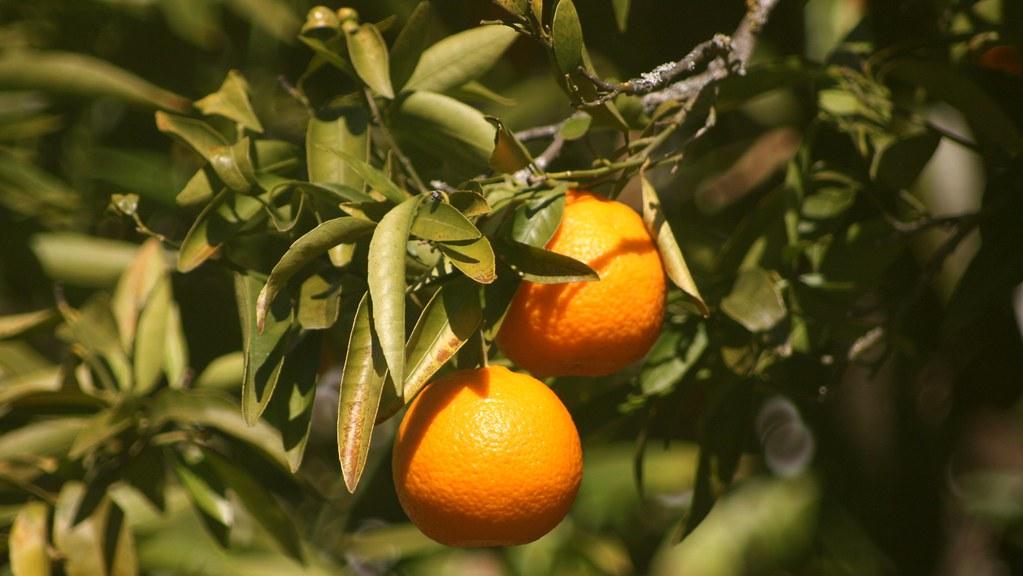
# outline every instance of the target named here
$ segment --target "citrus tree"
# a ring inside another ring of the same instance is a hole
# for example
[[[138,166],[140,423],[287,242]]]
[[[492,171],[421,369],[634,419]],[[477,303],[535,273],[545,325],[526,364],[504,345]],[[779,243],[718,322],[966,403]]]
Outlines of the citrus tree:
[[[1008,573],[1021,567],[1023,320],[1023,136],[1023,11],[1008,1],[872,3],[849,0],[753,0],[726,6],[635,1],[509,0],[469,3],[395,1],[322,6],[298,0],[11,1],[0,5],[0,240],[0,520],[8,557],[2,571],[16,576],[128,574],[795,574]]]

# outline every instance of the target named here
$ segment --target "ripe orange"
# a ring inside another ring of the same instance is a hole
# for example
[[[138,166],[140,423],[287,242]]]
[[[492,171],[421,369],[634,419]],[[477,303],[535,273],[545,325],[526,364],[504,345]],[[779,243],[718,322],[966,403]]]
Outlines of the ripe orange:
[[[597,376],[610,374],[643,357],[657,338],[661,327],[665,296],[665,273],[657,250],[639,215],[626,205],[585,192],[569,191],[560,227],[547,245],[547,249],[585,262],[599,274],[600,281],[543,285],[524,281],[513,299],[498,335],[498,343],[509,358],[537,376]]]
[[[545,535],[564,518],[574,499],[582,476],[582,453],[578,434],[568,410],[547,386],[528,375],[516,373],[498,365],[485,368],[454,372],[428,385],[410,406],[400,426],[393,451],[393,478],[399,500],[408,517],[428,536],[450,546],[491,546],[524,544]]]

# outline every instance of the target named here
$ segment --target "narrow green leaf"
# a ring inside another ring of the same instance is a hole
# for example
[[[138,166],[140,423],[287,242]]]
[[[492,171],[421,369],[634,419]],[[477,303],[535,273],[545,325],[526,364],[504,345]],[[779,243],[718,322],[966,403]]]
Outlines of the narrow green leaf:
[[[313,409],[316,395],[316,385],[323,339],[320,332],[307,332],[286,358],[276,393],[267,412],[267,419],[280,431],[282,443],[292,473],[297,472],[302,462],[311,429]]]
[[[498,253],[509,267],[524,279],[538,284],[552,284],[578,282],[599,281],[599,275],[585,263],[570,257],[509,239],[504,239],[498,245]]]
[[[422,0],[415,7],[391,48],[390,53],[391,77],[392,85],[400,89],[404,86],[412,74],[426,45],[427,35],[429,31],[432,18],[431,2]]]
[[[132,371],[130,362],[117,334],[116,322],[110,309],[109,302],[103,295],[97,295],[88,301],[81,309],[76,311],[65,306],[60,307],[61,313],[70,330],[70,337],[82,346],[87,358],[103,358],[119,389],[128,391],[132,386]]]
[[[30,502],[22,507],[17,514],[11,527],[8,543],[10,564],[10,568],[14,576],[49,576],[51,572],[51,564],[47,549],[49,528],[48,511],[46,504],[39,502]]]
[[[449,202],[460,212],[467,217],[473,217],[491,213],[491,208],[484,197],[476,192],[464,191],[455,191],[449,194]]]
[[[222,244],[235,236],[242,226],[254,218],[261,215],[263,204],[259,199],[229,190],[222,190],[199,215],[180,246],[177,267],[180,272],[188,272],[196,268],[216,253]]]
[[[128,350],[132,349],[139,317],[154,288],[166,274],[167,267],[159,240],[150,239],[141,246],[131,264],[125,271],[120,278],[111,301],[111,307],[116,320],[122,346]]]
[[[303,557],[298,529],[272,494],[255,478],[248,473],[212,451],[206,451],[206,458],[211,467],[229,489],[234,493],[245,508],[277,543],[288,556],[302,563]]]
[[[189,353],[184,330],[182,324],[180,310],[177,304],[171,301],[168,307],[168,311],[165,336],[164,355],[164,362],[163,366],[167,377],[168,384],[172,387],[180,388],[184,386],[189,367]]]
[[[350,32],[346,30],[346,40],[349,54],[353,65],[360,79],[376,94],[389,99],[394,99],[394,91],[391,83],[388,50],[379,30],[372,23],[363,23]]]
[[[671,393],[690,370],[702,356],[708,345],[708,339],[704,323],[697,323],[694,329],[690,326],[677,330],[664,330],[652,348],[645,361],[639,376],[640,388],[644,396],[665,396]]]
[[[88,97],[111,97],[135,104],[179,112],[186,112],[192,107],[188,99],[158,87],[132,74],[105,61],[82,54],[53,51],[32,51],[8,50],[0,59],[0,88],[7,89],[38,90],[51,93],[62,93]]]
[[[228,390],[240,389],[244,368],[244,353],[239,351],[223,355],[210,362],[194,381],[194,388],[206,388]]]
[[[499,119],[489,116],[485,119],[495,127],[494,148],[489,161],[490,165],[495,171],[503,173],[514,173],[532,164],[533,160],[528,151],[503,124]]]
[[[19,336],[39,327],[46,325],[55,319],[57,316],[55,309],[43,309],[38,311],[0,316],[0,340]]]
[[[385,382],[386,364],[374,326],[369,295],[365,294],[362,299],[357,310],[350,335],[340,388],[337,424],[338,454],[344,482],[349,492],[354,493],[365,467],[375,422]]]
[[[476,240],[470,241],[437,243],[437,247],[448,259],[452,264],[470,278],[482,284],[489,284],[496,279],[495,257],[490,243],[484,235]]]
[[[567,119],[560,129],[559,133],[564,139],[570,141],[579,139],[586,135],[592,123],[592,116],[584,112],[577,112]]]
[[[404,201],[385,215],[376,229],[369,245],[367,278],[373,310],[374,327],[380,338],[382,352],[392,374],[404,374],[405,316],[405,268],[406,246],[412,224],[421,203],[421,196],[414,196]],[[400,383],[396,383],[396,393],[401,396]]]
[[[271,271],[266,283],[259,292],[255,310],[256,325],[259,331],[263,331],[267,312],[283,286],[306,265],[338,244],[354,242],[370,233],[375,228],[374,223],[351,217],[341,217],[325,221],[296,240],[288,249]]]
[[[370,149],[370,134],[369,115],[363,106],[359,105],[342,106],[338,105],[319,110],[309,121],[306,134],[306,154],[307,168],[310,182],[325,184],[341,184],[362,191],[364,181],[359,171],[350,166],[343,157],[330,151],[335,150],[364,162],[368,161]]]
[[[552,32],[553,50],[555,62],[562,74],[573,74],[583,63],[583,37],[582,28],[575,5],[572,0],[560,0],[555,9],[552,24]]]
[[[0,405],[9,405],[23,397],[49,392],[57,392],[61,387],[62,383],[60,369],[56,367],[47,367],[16,375],[5,374],[3,379],[0,379]]]
[[[495,129],[478,110],[442,94],[420,91],[408,95],[398,102],[391,119],[392,130],[401,142],[447,164],[451,168],[460,172],[476,172],[487,169],[494,149]]]
[[[331,148],[323,148],[344,160],[348,167],[360,175],[372,189],[378,192],[395,204],[399,204],[408,198],[408,194],[391,181],[388,176],[365,161],[350,155],[342,150]]]
[[[266,408],[278,382],[286,354],[293,341],[295,329],[291,307],[287,299],[277,298],[270,305],[261,331],[256,319],[258,291],[262,284],[261,280],[255,276],[235,273],[235,288],[243,339],[243,349],[246,355],[242,392],[242,415],[249,424],[255,423]]]
[[[168,326],[170,319],[170,310],[172,303],[171,282],[169,276],[164,276],[153,289],[139,317],[137,334],[134,344],[133,362],[135,375],[134,392],[140,395],[150,392],[157,384],[163,372],[167,345]]]
[[[496,25],[485,25],[451,35],[441,40],[423,52],[410,78],[403,89],[407,91],[445,92],[477,79],[490,70],[518,37],[518,33],[512,28]]]
[[[624,33],[627,28],[631,0],[612,0],[612,5],[617,26],[620,32]]]
[[[208,124],[200,120],[162,112],[156,112],[155,117],[157,129],[161,132],[175,137],[208,160],[212,160],[216,149],[225,147],[229,144],[225,138]]]
[[[479,239],[482,235],[475,225],[452,205],[439,200],[435,201],[428,200],[421,203],[411,227],[411,234],[423,239],[442,242],[449,241],[462,241]]]
[[[313,274],[300,285],[299,295],[297,321],[302,328],[308,330],[324,330],[330,328],[338,319],[341,301],[341,285],[333,284],[319,274]]]
[[[248,97],[249,87],[243,75],[238,70],[230,70],[220,88],[215,92],[195,102],[195,106],[205,115],[217,115],[225,117],[248,129],[259,133],[263,133],[263,128],[252,107]]]
[[[672,281],[687,297],[703,316],[709,316],[709,310],[701,295],[691,274],[672,231],[664,216],[657,193],[644,174],[641,173],[641,181],[643,208],[643,219],[649,233],[655,241],[667,274]]]
[[[404,381],[404,402],[409,403],[429,380],[447,361],[451,359],[480,326],[483,316],[480,300],[479,286],[466,280],[455,280],[444,285],[427,304],[410,336],[407,349],[407,371]]]
[[[132,576],[138,574],[138,562],[133,535],[123,512],[114,502],[104,495],[90,516],[82,522],[74,523],[74,515],[87,495],[85,488],[79,482],[67,482],[62,488],[55,507],[53,525],[53,543],[64,558],[63,571],[68,576],[94,576],[108,574],[112,576]]]
[[[722,300],[721,311],[752,332],[766,331],[772,328],[785,317],[787,313],[782,296],[771,273],[758,267],[741,271],[731,292]]]

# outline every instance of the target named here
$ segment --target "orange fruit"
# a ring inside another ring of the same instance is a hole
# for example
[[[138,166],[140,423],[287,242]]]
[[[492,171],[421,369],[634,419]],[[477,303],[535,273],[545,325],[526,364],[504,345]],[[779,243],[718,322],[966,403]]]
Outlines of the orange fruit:
[[[497,341],[506,355],[518,365],[539,376],[598,376],[610,374],[643,357],[657,339],[662,322],[665,296],[665,273],[656,247],[639,215],[625,204],[584,192],[570,191],[567,195],[561,224],[545,248],[586,263],[599,274],[600,281],[559,284],[539,284],[523,281],[512,301],[499,331]]]
[[[568,512],[578,489],[582,473],[582,454],[578,433],[570,415],[557,396],[543,382],[497,365],[484,368],[454,372],[428,385],[411,404],[399,428],[393,451],[393,480],[401,506],[415,525],[430,538],[450,546],[490,546],[523,544],[539,538],[555,527]]]

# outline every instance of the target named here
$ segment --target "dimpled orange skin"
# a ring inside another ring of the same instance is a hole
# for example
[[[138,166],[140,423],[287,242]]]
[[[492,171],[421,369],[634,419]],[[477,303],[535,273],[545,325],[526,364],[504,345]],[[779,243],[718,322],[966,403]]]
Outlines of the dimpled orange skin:
[[[513,299],[498,335],[498,342],[505,354],[517,364],[538,376],[600,376],[613,373],[644,356],[657,338],[661,328],[665,297],[665,274],[659,254],[639,215],[624,204],[584,192],[570,191],[567,195],[562,220],[546,249],[583,261],[598,273],[601,281],[560,284],[535,284],[524,280]]]
[[[454,372],[428,385],[410,406],[400,426],[393,451],[393,479],[399,500],[408,517],[429,537],[448,546],[473,547],[515,545],[531,542],[553,529],[567,513],[575,497],[582,477],[582,454],[578,432],[567,409],[545,384],[527,375],[513,372],[500,366]]]

